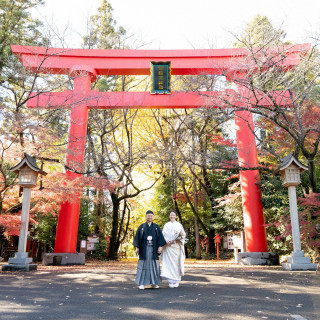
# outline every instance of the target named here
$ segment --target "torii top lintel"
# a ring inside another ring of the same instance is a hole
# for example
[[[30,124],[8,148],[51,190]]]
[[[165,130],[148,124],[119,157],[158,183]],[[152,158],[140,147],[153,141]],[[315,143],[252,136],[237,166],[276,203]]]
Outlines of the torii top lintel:
[[[150,75],[150,61],[171,61],[171,71],[173,75],[219,74],[223,73],[227,73],[235,71],[246,72],[250,66],[250,52],[245,48],[189,50],[113,50],[52,48],[12,45],[12,50],[22,62],[25,67],[34,72],[38,70],[42,73],[59,74],[69,74],[74,66],[83,65],[91,68],[95,71],[97,75]],[[281,56],[285,55],[285,59],[281,60],[281,64],[287,68],[293,67],[299,64],[300,59],[300,55],[306,53],[310,48],[310,44],[303,44],[301,45],[295,45],[285,46],[281,48]],[[274,50],[270,49],[271,54]],[[279,49],[276,49],[279,55]]]

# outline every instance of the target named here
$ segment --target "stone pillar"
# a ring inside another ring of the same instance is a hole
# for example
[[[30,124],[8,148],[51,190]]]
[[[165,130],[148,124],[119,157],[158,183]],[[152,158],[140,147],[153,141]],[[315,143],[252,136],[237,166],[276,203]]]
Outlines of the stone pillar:
[[[294,253],[295,252],[300,252],[301,250],[301,244],[300,235],[299,224],[298,211],[297,204],[296,187],[294,186],[289,186],[288,189],[289,200],[290,214],[292,230],[293,244]]]
[[[21,253],[26,252],[27,237],[28,233],[29,219],[30,204],[31,194],[31,188],[23,188],[23,200],[22,205],[21,220],[19,238],[18,249],[18,253]]]
[[[29,271],[37,269],[37,265],[32,263],[32,258],[28,258],[28,252],[26,252],[27,237],[28,233],[29,219],[30,204],[31,192],[31,188],[25,187],[23,191],[23,200],[22,205],[21,220],[19,237],[18,248],[18,252],[16,253],[14,258],[9,258],[9,265],[3,265],[2,268],[3,271]]]
[[[290,214],[292,230],[293,247],[293,251],[287,259],[287,263],[282,264],[283,269],[290,270],[317,270],[317,264],[310,262],[310,257],[304,257],[304,253],[301,249],[301,245],[300,234],[298,213],[296,191],[296,186],[288,186],[289,201],[290,209]]]

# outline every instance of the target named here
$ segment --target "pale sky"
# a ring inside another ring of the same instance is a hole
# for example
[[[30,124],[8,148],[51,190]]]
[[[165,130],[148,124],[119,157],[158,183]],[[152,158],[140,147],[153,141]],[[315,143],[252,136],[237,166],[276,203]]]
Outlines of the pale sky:
[[[160,1],[148,0],[109,0],[114,10],[113,15],[119,26],[123,26],[131,37],[133,48],[144,49],[168,49],[217,48],[230,47],[235,40],[229,32],[239,33],[247,23],[257,14],[266,15],[275,27],[281,27],[287,34],[287,39],[297,43],[311,42],[311,37],[320,32],[320,0],[202,0],[164,0]],[[46,19],[54,28],[58,28],[60,35],[68,26],[66,41],[68,47],[76,48],[81,46],[81,36],[85,34],[87,18],[96,12],[101,0],[46,0],[46,7],[39,8],[36,13],[39,18]]]

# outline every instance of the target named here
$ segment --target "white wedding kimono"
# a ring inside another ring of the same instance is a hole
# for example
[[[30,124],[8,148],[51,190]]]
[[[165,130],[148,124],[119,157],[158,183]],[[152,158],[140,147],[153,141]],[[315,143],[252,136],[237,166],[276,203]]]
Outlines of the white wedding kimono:
[[[170,283],[179,283],[179,282],[184,274],[184,269],[185,253],[184,246],[186,235],[182,225],[178,221],[173,222],[169,221],[171,222],[166,223],[163,229],[163,234],[166,241],[174,241],[174,243],[170,245],[165,245],[162,252],[161,257],[160,255],[162,265],[161,276],[162,279],[166,280]]]

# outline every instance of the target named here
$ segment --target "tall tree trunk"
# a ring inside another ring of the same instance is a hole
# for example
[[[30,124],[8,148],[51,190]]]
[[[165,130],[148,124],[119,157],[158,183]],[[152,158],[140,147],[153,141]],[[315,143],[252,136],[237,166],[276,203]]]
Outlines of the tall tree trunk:
[[[126,213],[127,207],[127,202],[125,199],[124,202],[122,213],[121,219],[120,223],[119,228],[117,239],[117,247],[118,249],[121,244],[122,240],[123,239],[119,239],[121,238],[121,234],[123,229],[124,219]]]
[[[197,187],[196,178],[195,174],[193,174],[193,189],[194,205],[194,209],[196,213],[195,221],[195,229],[196,249],[196,259],[201,259],[200,237],[199,231],[198,214],[199,216],[198,207],[198,202]],[[194,164],[196,159],[195,152],[195,137],[194,126],[194,122],[192,122],[192,148],[193,158]],[[193,168],[193,170],[195,173],[195,168]]]
[[[210,228],[208,233],[208,239],[209,237],[208,242],[209,240],[208,245],[209,246],[208,250],[210,254],[214,254],[215,252],[215,244],[214,240],[215,234],[215,230]]]
[[[211,208],[211,223],[215,220],[217,215],[214,208],[215,204],[214,193],[213,195],[212,189],[206,168],[204,166],[203,171],[204,182],[206,186],[206,192],[208,196]],[[209,244],[208,250],[210,254],[214,254],[215,252],[215,245],[214,241],[215,231],[210,225],[209,227],[208,234],[207,234],[209,238]]]
[[[122,239],[120,239],[119,243],[122,243],[125,239],[126,236],[128,232],[130,220],[130,207],[128,206],[127,208],[128,214],[126,226],[126,228],[123,235]]]
[[[99,191],[96,192],[97,203],[95,207],[96,207],[95,214],[96,212],[96,223],[94,227],[94,232],[97,234],[101,234],[102,232],[101,228],[100,227],[101,221],[103,214],[103,197],[101,197],[101,192]]]
[[[120,203],[118,198],[118,194],[111,192],[111,197],[113,205],[112,218],[112,227],[110,239],[109,255],[109,259],[114,260],[118,259],[117,258],[117,249],[118,251],[117,244],[117,240],[119,224],[119,211]]]
[[[176,199],[174,199],[174,204],[175,210],[179,218],[181,224],[183,223],[181,213]]]
[[[195,227],[195,231],[196,247],[196,259],[201,259],[201,254],[200,241],[199,226],[197,217],[195,217],[194,221]]]
[[[313,193],[317,193],[319,192],[317,186],[316,170],[315,167],[314,159],[308,159],[308,165],[309,171],[308,169],[309,181],[311,190]]]
[[[174,205],[175,210],[177,215],[178,215],[180,223],[183,224],[181,213],[175,196],[176,192],[176,182],[175,180],[176,178],[173,170],[172,177],[172,197]]]
[[[172,195],[175,211],[177,214],[179,218],[180,223],[183,224],[182,217],[179,207],[178,203],[175,197],[176,189],[176,183],[175,178],[176,180],[175,174],[173,174],[172,179]],[[188,255],[187,244],[184,245],[185,249],[185,257],[188,258]]]
[[[208,197],[210,203],[211,215],[211,222],[216,218],[217,214],[216,214],[214,206],[216,205],[215,200],[214,193],[211,191],[213,190],[210,181],[207,169],[207,161],[206,157],[207,147],[207,142],[206,140],[204,144],[201,138],[199,141],[201,155],[202,169],[202,173],[204,181],[205,187],[205,191]],[[210,225],[209,228],[208,233],[207,235],[209,239],[208,247],[208,251],[211,255],[215,253],[215,245],[214,241],[215,231]]]
[[[196,216],[194,221],[195,225],[195,230],[196,248],[196,259],[201,259],[201,254],[200,241],[199,226],[198,219]],[[196,182],[196,178],[197,177],[193,176],[193,187],[194,205],[195,211],[196,211],[198,215],[198,199]]]

